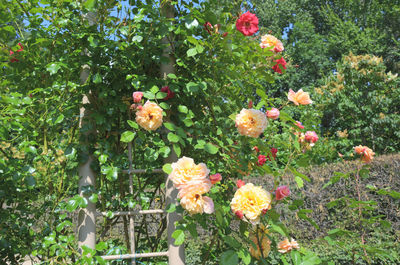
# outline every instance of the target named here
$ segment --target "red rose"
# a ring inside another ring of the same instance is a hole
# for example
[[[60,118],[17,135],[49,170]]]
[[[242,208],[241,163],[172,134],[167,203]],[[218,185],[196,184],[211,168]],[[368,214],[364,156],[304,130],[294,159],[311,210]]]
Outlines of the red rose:
[[[276,72],[282,74],[282,69],[281,71],[280,64],[284,70],[285,68],[286,70],[286,65],[287,63],[283,57],[279,58],[281,59],[273,60],[277,63],[271,68]]]
[[[208,32],[211,36],[212,32],[211,31],[213,27],[211,23],[210,22],[206,22],[203,26],[204,26],[204,29],[208,31]]]
[[[253,106],[253,101],[251,100],[250,99],[248,103],[248,107],[250,110]]]
[[[242,211],[236,211],[235,214],[239,219],[243,219],[244,215]]]
[[[242,14],[236,22],[236,29],[246,36],[250,36],[254,34],[258,31],[258,23],[259,23],[258,19],[255,14],[253,14],[248,11],[246,13]]]
[[[260,155],[258,156],[258,160],[257,164],[260,166],[263,166],[265,164],[266,160],[266,156],[264,155]]]
[[[290,191],[288,186],[279,186],[276,190],[275,194],[276,198],[276,200],[280,200],[290,195]]]
[[[212,184],[214,184],[221,181],[222,179],[222,177],[220,173],[216,173],[218,174],[210,175],[210,177],[209,177]]]
[[[240,188],[245,185],[245,182],[244,181],[239,179],[240,180],[237,180],[236,184],[238,188]]]
[[[24,50],[24,49],[21,43],[18,43],[18,46],[21,48],[16,51],[17,53],[18,51],[18,53]],[[19,61],[19,60],[14,57],[10,59],[10,61],[11,63]],[[15,53],[11,50],[10,49],[9,54],[10,56],[14,54]]]
[[[175,95],[175,93],[170,90],[169,87],[170,86],[165,86],[163,87],[162,87],[160,91],[168,94],[167,95],[164,99],[165,100],[167,100],[173,98]]]
[[[263,216],[264,215],[267,213],[268,209],[263,209],[262,212]]]
[[[270,151],[272,155],[273,159],[276,159],[277,154],[278,150],[275,148],[271,148]],[[268,158],[270,162],[271,160],[271,159],[268,154]]]

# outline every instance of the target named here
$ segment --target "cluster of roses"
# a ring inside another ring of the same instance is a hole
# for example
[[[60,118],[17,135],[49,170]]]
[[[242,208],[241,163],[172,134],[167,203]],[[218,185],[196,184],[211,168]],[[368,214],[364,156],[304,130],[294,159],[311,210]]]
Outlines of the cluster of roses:
[[[258,24],[259,22],[257,16],[248,11],[240,16],[236,23],[236,29],[246,36],[251,36],[256,33],[259,29]],[[266,34],[261,37],[261,41],[260,46],[262,49],[267,48],[272,49],[276,53],[282,52],[284,49],[282,42],[278,39],[272,35]],[[272,68],[275,72],[282,74],[282,70],[286,68],[287,63],[283,57],[281,57],[273,61],[276,63]]]
[[[235,193],[230,205],[233,212],[239,219],[250,223],[256,225],[260,223],[260,216],[266,213],[271,207],[272,199],[272,195],[260,186],[256,186],[251,183],[246,184],[241,179],[236,182],[238,189]],[[255,258],[259,258],[262,251],[264,258],[269,254],[271,242],[267,236],[268,230],[262,225],[260,225],[260,230],[258,236],[251,234],[250,237],[258,248],[250,247],[250,252]],[[279,252],[284,253],[288,252],[293,249],[298,249],[299,247],[296,241],[292,239],[289,243],[287,238],[280,242],[277,247]],[[285,185],[286,186],[279,186],[275,191],[275,200],[277,201],[281,200],[290,195],[290,191],[289,187]]]
[[[132,94],[134,104],[131,105],[131,109],[136,110],[136,121],[140,126],[146,130],[151,131],[158,129],[163,123],[163,119],[162,108],[157,105],[156,103],[148,101],[143,105],[141,105],[142,101],[143,93],[139,91],[137,91]],[[167,100],[173,98],[176,94],[167,86],[163,86],[160,91],[167,94],[163,100]]]
[[[183,157],[171,165],[172,170],[168,177],[179,191],[178,196],[181,206],[191,214],[214,213],[214,204],[211,198],[203,195],[210,191],[211,187],[222,179],[221,173],[209,176],[210,171],[204,163],[196,164],[192,158]],[[271,208],[272,200],[272,195],[261,187],[250,183],[246,184],[241,180],[237,180],[237,189],[230,204],[232,212],[240,219],[257,226],[260,222],[260,216],[264,214]],[[264,112],[252,108],[252,102],[250,102],[247,110],[243,108],[236,116],[235,124],[240,135],[258,138],[263,133],[268,124],[267,118],[274,120],[279,119],[280,111],[276,107]],[[136,122],[146,130],[155,130],[162,125],[162,109],[155,103],[148,101],[141,106],[143,92],[135,92],[133,94],[134,104],[130,107],[136,110]],[[251,247],[250,251],[253,257],[267,256],[270,250],[271,241],[266,235],[269,231],[260,224],[257,230],[260,235],[251,235],[257,248]],[[248,12],[240,16],[236,23],[236,28],[246,36],[250,36],[258,31],[258,18],[253,14]],[[309,94],[300,89],[297,93],[290,89],[288,95],[288,100],[297,105],[307,105],[312,103]],[[277,53],[284,50],[282,43],[272,35],[266,35],[261,38],[260,48],[270,48]],[[318,140],[318,135],[313,131],[307,131],[306,133],[296,132],[299,142],[312,147]],[[294,239],[287,238],[277,244],[278,252],[285,253],[300,247]],[[371,162],[374,152],[366,146],[358,146],[354,148],[356,153],[361,155],[361,159],[365,162]],[[279,201],[291,194],[288,186],[279,186],[275,191],[275,200]],[[276,59],[277,65],[273,66],[274,71],[281,73],[282,68],[286,70],[284,58]],[[258,159],[258,165],[262,166],[271,157],[259,154]],[[162,87],[161,92],[167,93],[165,100],[173,97],[174,93],[167,87]],[[276,159],[277,149],[272,147],[270,151],[272,159]],[[205,28],[211,34],[212,25],[206,23]],[[301,122],[296,121],[295,125],[301,129],[305,129]],[[255,145],[254,149],[258,154],[259,150]],[[215,32],[218,33],[218,25]]]
[[[191,214],[204,213],[210,214],[214,212],[214,204],[211,198],[203,195],[209,191],[213,185],[222,180],[221,174],[216,174],[208,176],[210,172],[204,163],[196,164],[192,158],[183,157],[171,165],[172,171],[169,175],[169,179],[173,182],[175,187],[179,190],[178,196],[181,206]]]

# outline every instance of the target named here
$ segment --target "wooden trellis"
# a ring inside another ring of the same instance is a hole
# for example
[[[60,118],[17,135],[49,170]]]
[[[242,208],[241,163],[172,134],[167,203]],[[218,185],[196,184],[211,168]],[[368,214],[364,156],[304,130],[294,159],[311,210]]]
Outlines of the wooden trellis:
[[[154,209],[152,210],[147,210],[125,211],[113,212],[113,216],[129,216],[129,231],[130,243],[130,254],[111,255],[103,256],[101,257],[105,260],[112,260],[131,259],[131,264],[136,264],[136,259],[140,258],[144,258],[166,256],[171,260],[182,259],[179,257],[171,257],[169,251],[159,252],[140,253],[136,253],[135,238],[135,226],[134,217],[135,215],[158,214],[164,214],[166,210],[160,209]],[[132,196],[134,194],[133,183],[133,174],[143,174],[147,173],[156,174],[162,174],[164,173],[162,169],[154,169],[150,171],[143,169],[133,169],[132,148],[132,144],[130,141],[128,144],[128,148],[129,170],[123,170],[123,173],[127,173],[129,176],[129,192]],[[108,212],[96,212],[96,216],[106,216]]]

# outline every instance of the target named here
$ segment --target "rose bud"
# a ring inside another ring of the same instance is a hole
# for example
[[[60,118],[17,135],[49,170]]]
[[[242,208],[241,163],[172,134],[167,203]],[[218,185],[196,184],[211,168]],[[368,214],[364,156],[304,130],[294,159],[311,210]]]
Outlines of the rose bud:
[[[271,110],[267,111],[267,117],[271,119],[275,120],[279,118],[280,112],[277,108],[272,108]]]

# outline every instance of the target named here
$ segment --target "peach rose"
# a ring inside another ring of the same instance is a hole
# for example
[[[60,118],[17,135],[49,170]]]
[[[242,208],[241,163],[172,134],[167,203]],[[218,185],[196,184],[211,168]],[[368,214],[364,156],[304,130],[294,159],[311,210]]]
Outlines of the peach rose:
[[[138,111],[136,113],[136,121],[140,126],[146,130],[151,131],[155,130],[161,126],[163,122],[163,120],[162,109],[155,103],[148,101],[142,106],[142,108]]]
[[[189,195],[190,194],[197,194],[201,195],[208,192],[211,189],[212,185],[211,181],[207,178],[205,179],[192,180],[183,185],[179,188],[178,198],[182,199],[184,197]]]
[[[279,118],[280,112],[277,108],[272,108],[271,110],[267,111],[267,117],[271,119],[274,119],[275,120]]]
[[[299,249],[299,246],[297,242],[293,239],[289,242],[288,238],[285,238],[284,240],[278,243],[278,251],[281,253],[285,253],[289,252],[293,249]]]
[[[241,211],[246,218],[246,222],[247,221],[253,224],[259,224],[259,218],[263,210],[270,208],[271,200],[271,194],[266,191],[260,186],[256,186],[252,183],[248,183],[238,189],[235,194],[230,204],[233,212]]]
[[[211,198],[195,193],[191,193],[181,198],[180,202],[181,206],[189,212],[190,215],[199,213],[200,214],[205,213],[210,214],[214,212],[214,204]]]
[[[261,39],[260,47],[263,48],[268,48],[273,47],[273,50],[276,52],[280,52],[284,50],[284,48],[282,42],[274,36],[269,34],[262,36]]]
[[[202,181],[206,180],[209,173],[209,171],[204,163],[195,164],[193,159],[184,156],[176,162],[171,164],[172,171],[169,175],[169,177],[173,182],[175,186],[179,189],[185,186],[192,181]]]
[[[259,137],[260,135],[265,129],[267,125],[267,121],[266,117],[264,113],[258,110],[252,109],[242,109],[240,113],[236,115],[236,126],[238,129],[239,134],[255,138]]]
[[[300,105],[298,104],[304,105],[311,104],[312,102],[312,100],[311,100],[308,92],[303,92],[303,90],[301,89],[297,92],[296,93],[291,89],[290,88],[288,95],[288,100],[293,102],[296,105]]]
[[[354,151],[358,154],[362,155],[361,160],[367,163],[368,163],[372,161],[373,157],[375,154],[372,149],[368,148],[367,146],[363,146],[359,145],[359,146],[354,147]]]

